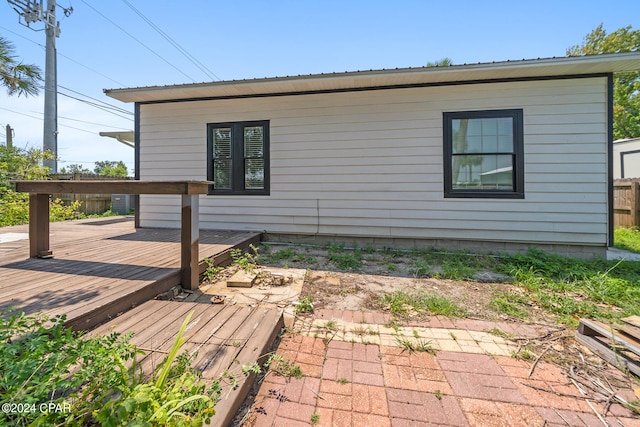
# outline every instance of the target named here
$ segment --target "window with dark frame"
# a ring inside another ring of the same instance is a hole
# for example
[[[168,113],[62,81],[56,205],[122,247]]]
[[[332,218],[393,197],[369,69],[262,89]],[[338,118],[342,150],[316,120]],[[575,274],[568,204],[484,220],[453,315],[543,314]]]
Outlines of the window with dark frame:
[[[449,112],[443,113],[444,139],[444,196],[448,198],[524,198],[523,120],[523,109],[511,109],[509,110],[496,110]]]
[[[207,123],[208,173],[208,180],[213,181],[209,194],[250,195],[269,195],[269,121],[253,121],[247,122]]]

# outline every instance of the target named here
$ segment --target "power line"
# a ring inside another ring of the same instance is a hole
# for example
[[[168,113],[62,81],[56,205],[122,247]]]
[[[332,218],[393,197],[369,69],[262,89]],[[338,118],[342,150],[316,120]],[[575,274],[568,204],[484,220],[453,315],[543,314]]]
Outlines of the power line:
[[[81,0],[82,2],[112,24],[126,34],[145,48],[155,55],[170,66],[182,74],[190,80],[195,83],[196,82],[193,78],[188,75],[183,71],[171,63],[162,56],[146,45],[123,28],[105,15],[92,6],[84,0]]]
[[[106,107],[100,105],[96,103],[85,100],[82,99],[62,92],[59,92],[60,95],[67,97],[86,104],[93,107],[109,113],[114,115],[128,120],[133,120],[129,117],[127,117],[117,113],[117,112],[112,111]]]
[[[192,63],[197,67],[211,79],[214,80],[221,80],[218,76],[209,69],[201,62],[187,51],[141,12],[137,9],[127,0],[122,0],[123,2],[150,26],[181,53]]]
[[[118,107],[97,99],[73,90],[62,86],[58,86],[70,91],[78,94],[87,98],[95,100],[97,102],[92,102],[67,94],[58,90],[57,93],[60,95],[67,97],[94,107],[101,110],[117,116],[129,120],[133,118],[124,116],[121,114],[126,114],[130,116],[134,115],[133,113],[125,109]],[[0,70],[0,74],[11,77],[9,74]],[[40,89],[44,89],[43,86],[39,86]]]
[[[107,108],[112,109],[119,112],[133,116],[134,114],[131,112],[123,108],[106,102],[92,97],[88,95],[82,93],[71,89],[61,85],[59,86],[63,89],[71,92],[85,97],[93,100],[100,104],[104,105]]]
[[[17,111],[2,107],[0,107],[1,110],[9,111],[9,112],[34,119],[42,121],[43,119],[44,118],[34,116],[29,114],[23,113]],[[60,126],[77,130],[92,134],[93,135],[98,134],[94,131],[92,131],[76,127],[65,124],[60,124]],[[96,124],[96,125],[101,126],[103,125]],[[38,114],[44,114],[42,113],[35,113]],[[86,122],[89,123],[91,122]]]

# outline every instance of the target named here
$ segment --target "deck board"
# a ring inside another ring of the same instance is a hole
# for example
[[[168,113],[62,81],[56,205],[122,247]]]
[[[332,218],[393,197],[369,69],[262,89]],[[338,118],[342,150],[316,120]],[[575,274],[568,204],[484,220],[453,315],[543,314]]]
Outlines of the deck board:
[[[12,306],[29,314],[41,311],[51,316],[61,314],[67,315],[67,325],[77,330],[91,330],[90,335],[110,333],[133,333],[131,341],[145,352],[137,359],[147,376],[162,363],[189,311],[195,311],[185,333],[186,341],[181,350],[194,354],[193,367],[202,370],[204,381],[215,381],[223,372],[235,371],[236,384],[222,381],[223,393],[216,406],[216,414],[211,423],[215,426],[227,426],[252,385],[254,375],[241,375],[241,366],[252,364],[268,351],[284,325],[281,311],[274,308],[220,305],[202,303],[155,300],[155,296],[180,283],[180,230],[135,229],[131,218],[114,218],[51,223],[51,247],[54,259],[29,259],[29,239],[0,242],[0,312]],[[230,259],[230,250],[237,247],[244,248],[259,241],[259,233],[200,230],[199,258],[213,257],[217,264]],[[28,230],[26,226],[0,228],[0,235],[27,236]],[[200,263],[201,273],[207,267]]]
[[[223,376],[226,380],[221,381],[222,391],[220,400],[216,404],[216,414],[210,424],[214,426],[224,426],[228,425],[247,394],[254,379],[253,373],[246,376],[241,373],[241,367],[259,361],[269,350],[284,325],[282,313],[279,309],[261,307],[214,305],[195,302],[181,302],[152,300],[140,305],[119,317],[93,330],[90,334],[96,335],[114,332],[123,334],[133,332],[131,341],[145,352],[137,360],[147,377],[159,367],[173,344],[182,323],[190,311],[194,309],[194,314],[185,331],[185,340],[180,353],[196,354],[191,365],[202,372],[204,381],[210,383],[221,378],[222,374],[232,374],[236,381],[231,381],[229,376]]]
[[[135,229],[132,218],[118,217],[114,218],[59,222],[51,224],[51,247],[54,259],[29,259],[29,239],[0,243],[0,312],[12,307],[30,314],[41,311],[49,315],[67,314],[67,324],[76,329],[88,329],[180,283],[180,230],[166,229]],[[258,241],[259,233],[212,230],[202,230],[200,234],[200,258],[211,257],[222,259],[236,246],[246,247],[249,243]],[[28,234],[28,225],[0,228],[0,233]],[[199,269],[204,270],[205,266],[202,262]]]

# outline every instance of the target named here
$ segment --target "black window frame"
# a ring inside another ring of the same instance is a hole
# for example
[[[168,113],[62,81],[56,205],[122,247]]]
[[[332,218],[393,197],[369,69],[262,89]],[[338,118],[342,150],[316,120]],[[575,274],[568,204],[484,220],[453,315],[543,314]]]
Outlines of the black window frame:
[[[207,123],[207,179],[214,182],[209,188],[209,195],[270,195],[270,143],[269,120],[263,120],[261,121],[248,121]],[[264,145],[263,149],[264,171],[264,188],[260,189],[249,189],[245,188],[245,181],[244,132],[245,127],[263,126]],[[232,189],[216,189],[215,184],[214,175],[213,130],[217,128],[231,128],[231,146],[232,154],[231,158],[232,166]]]
[[[486,198],[509,199],[524,199],[525,195],[524,186],[524,140],[523,109],[503,109],[499,110],[486,110],[443,112],[444,172],[444,198]],[[512,118],[514,143],[512,152],[485,152],[477,154],[490,155],[512,155],[512,161],[513,169],[512,173],[513,185],[513,190],[481,189],[453,189],[453,181],[452,164],[454,155],[452,136],[452,119],[505,118],[505,117]]]

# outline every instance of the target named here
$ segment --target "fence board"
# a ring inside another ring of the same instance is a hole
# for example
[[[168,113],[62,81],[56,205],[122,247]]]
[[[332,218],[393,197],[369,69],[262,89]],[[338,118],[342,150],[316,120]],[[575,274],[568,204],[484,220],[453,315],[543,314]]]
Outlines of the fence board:
[[[53,194],[53,198],[59,198],[66,205],[70,205],[75,201],[81,201],[79,212],[89,215],[101,214],[111,209],[111,194]],[[93,181],[102,180],[131,180],[131,177],[109,177],[92,174],[54,174],[51,179],[60,180],[85,181],[89,180]]]
[[[614,227],[624,227],[628,228],[635,227],[640,227],[640,178],[635,178],[631,179],[618,179],[614,181]]]

